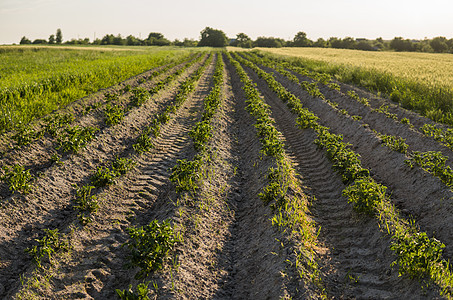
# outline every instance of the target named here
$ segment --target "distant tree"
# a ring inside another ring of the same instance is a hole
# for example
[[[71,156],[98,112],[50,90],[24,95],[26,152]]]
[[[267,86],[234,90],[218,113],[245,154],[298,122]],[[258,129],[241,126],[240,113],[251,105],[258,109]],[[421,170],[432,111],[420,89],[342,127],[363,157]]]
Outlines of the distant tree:
[[[20,41],[20,43],[21,45],[26,44],[32,44],[31,40],[30,40],[24,36],[23,36]]]
[[[131,35],[129,35],[128,37],[127,35],[126,41],[126,45],[133,46],[141,45],[142,43],[142,41]]]
[[[315,42],[313,44],[314,47],[319,47],[323,48],[327,47],[327,41],[322,38],[317,38],[319,39]]]
[[[148,39],[154,38],[155,39],[163,39],[164,37],[164,35],[160,33],[155,32],[151,32],[150,34],[149,32]]]
[[[386,46],[386,45],[383,39],[381,38],[383,37],[381,37],[377,38],[377,39],[373,41],[373,45],[377,50],[381,50],[385,48]]]
[[[259,47],[278,48],[283,47],[285,43],[285,41],[281,39],[272,37],[259,37],[253,42],[253,46],[255,47]]]
[[[219,47],[224,47],[228,45],[228,39],[223,31],[215,29],[208,27],[207,27],[201,31],[201,38],[198,44],[198,46]]]
[[[395,37],[390,43],[390,48],[396,51],[414,51],[415,49],[414,45],[413,45],[412,41],[411,41],[407,39],[405,40],[401,37]]]
[[[438,53],[447,52],[447,51],[449,48],[448,44],[447,43],[447,39],[444,37],[435,37],[430,41],[430,45],[434,51]]]
[[[196,47],[198,44],[198,42],[192,39],[185,38],[183,42],[184,47]]]
[[[47,40],[43,39],[36,39],[31,43],[34,44],[47,44]]]
[[[356,42],[354,38],[351,37],[347,37],[342,40],[342,47],[340,48],[349,49],[355,49],[356,47]]]
[[[342,47],[342,43],[341,39],[340,39],[336,37],[330,37],[328,41],[329,46],[332,48],[340,48]]]
[[[145,44],[149,46],[153,46],[151,45],[158,46],[164,46],[169,45],[172,43],[167,39],[165,38],[163,34],[155,32],[151,32],[148,36],[149,37],[145,40]]]
[[[113,45],[114,36],[112,34],[108,34],[104,36],[101,40],[101,45]]]
[[[446,42],[449,48],[449,52],[453,53],[453,38],[448,40],[446,41],[448,42]]]
[[[307,38],[307,36],[305,32],[298,32],[294,37],[292,45],[295,47],[308,47],[312,46],[313,42]]]
[[[113,38],[113,45],[124,45],[126,44],[126,40],[122,38],[120,34],[119,34]]]
[[[234,46],[245,48],[252,48],[253,44],[251,39],[249,36],[244,33],[238,33],[236,37],[236,45]]]
[[[48,43],[51,44],[55,44],[56,40],[55,39],[55,34],[54,36],[53,34],[49,36],[49,38]]]
[[[56,32],[56,42],[57,44],[61,44],[63,40],[62,32],[60,28],[58,28]]]
[[[379,48],[374,47],[374,46],[371,41],[367,40],[360,40],[360,41],[356,43],[355,47],[357,50],[370,51],[375,51]]]

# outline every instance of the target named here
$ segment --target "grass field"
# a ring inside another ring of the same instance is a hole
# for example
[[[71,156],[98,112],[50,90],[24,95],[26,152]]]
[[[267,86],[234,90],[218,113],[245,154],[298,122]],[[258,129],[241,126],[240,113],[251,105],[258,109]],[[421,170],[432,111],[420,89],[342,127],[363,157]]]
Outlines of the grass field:
[[[406,108],[413,109],[434,120],[453,125],[453,55],[449,54],[418,53],[400,52],[376,52],[339,49],[313,48],[259,48],[260,51],[297,58],[307,69],[328,73],[335,76],[339,81],[356,84],[387,95],[393,100],[399,102]]]
[[[0,102],[0,109],[42,106],[41,114],[64,99],[69,104],[42,117],[26,115],[37,119],[29,125],[0,135],[0,299],[371,299],[453,299],[453,276],[450,262],[453,257],[453,131],[361,88],[334,79],[354,75],[370,82],[379,71],[335,69],[325,62],[318,63],[261,52],[230,52],[160,48],[138,51],[19,48],[2,52],[9,60],[3,78],[7,83],[16,80],[17,91]],[[308,71],[307,67],[330,70],[330,74]],[[393,75],[388,75],[395,92],[399,92]],[[28,110],[15,110],[19,116]]]
[[[21,124],[26,124],[35,118],[43,116],[51,111],[62,107],[101,88],[107,87],[152,68],[190,54],[190,50],[177,50],[172,47],[149,47],[145,50],[139,51],[122,48],[105,47],[22,47],[6,46],[0,48],[1,73],[0,82],[0,102],[1,106],[0,127],[0,132],[14,128]]]

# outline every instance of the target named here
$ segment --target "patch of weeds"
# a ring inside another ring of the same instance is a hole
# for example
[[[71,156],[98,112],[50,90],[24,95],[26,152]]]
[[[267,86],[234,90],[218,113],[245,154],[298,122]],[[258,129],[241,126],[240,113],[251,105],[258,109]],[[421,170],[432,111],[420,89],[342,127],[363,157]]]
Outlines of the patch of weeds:
[[[51,136],[56,137],[59,131],[66,127],[73,122],[75,118],[72,114],[68,113],[66,114],[57,114],[49,116],[44,118],[44,131],[51,135]]]
[[[336,83],[329,83],[328,85],[329,89],[334,90],[340,91],[341,89],[340,85]]]
[[[132,169],[135,164],[136,163],[132,160],[134,159],[120,158],[116,158],[116,159],[112,164],[112,170],[114,173],[116,177],[118,177],[124,175],[130,170]]]
[[[352,115],[351,118],[356,121],[358,121],[362,120],[362,117],[358,115]]]
[[[115,172],[114,172],[108,168],[103,166],[99,166],[101,167],[98,167],[94,175],[91,177],[90,182],[96,187],[102,187],[116,183],[115,182]]]
[[[104,110],[105,124],[108,126],[112,126],[117,124],[123,120],[124,118],[124,110],[121,106],[117,105],[111,106],[112,105],[107,105],[105,111]]]
[[[103,94],[105,95],[104,96],[107,102],[110,102],[119,100],[119,94],[114,92],[107,92]]]
[[[392,263],[392,265],[399,265],[399,275],[407,275],[412,278],[422,278],[434,272],[441,267],[448,269],[448,262],[442,259],[442,252],[446,245],[435,239],[429,239],[425,232],[417,232],[415,231],[411,234],[406,234],[400,233],[395,235],[394,239],[390,247],[398,256],[397,260]]]
[[[64,134],[58,138],[58,144],[57,148],[64,152],[68,152],[77,153],[88,144],[88,142],[95,138],[94,133],[100,129],[88,126],[84,128],[77,126],[73,126],[75,127],[70,127],[65,129]]]
[[[172,173],[169,180],[177,186],[175,188],[177,193],[184,191],[195,191],[198,187],[198,181],[201,177],[202,160],[196,158],[192,161],[184,160],[178,160],[176,165],[172,169]]]
[[[342,194],[348,198],[348,202],[353,204],[354,209],[359,212],[365,213],[370,215],[374,215],[376,211],[376,207],[378,203],[385,200],[386,187],[377,183],[369,177],[365,178],[357,179],[355,182],[343,190]]]
[[[147,100],[149,96],[149,92],[144,89],[145,88],[138,87],[131,90],[132,94],[130,97],[131,105],[137,107],[142,105]]]
[[[379,136],[384,144],[389,148],[394,151],[396,151],[404,154],[407,153],[408,146],[409,145],[404,142],[407,140],[400,137],[389,135],[379,135]]]
[[[20,127],[16,133],[12,137],[12,139],[16,142],[18,146],[24,146],[28,145],[34,141],[35,140],[40,138],[43,134],[43,132],[39,132],[35,130],[29,126],[23,126],[25,127]]]
[[[65,235],[61,236],[57,229],[52,230],[48,229],[44,229],[45,235],[43,238],[34,240],[39,244],[26,249],[25,248],[25,252],[31,255],[35,264],[40,268],[42,266],[43,258],[47,257],[48,262],[52,264],[52,257],[56,254],[69,251],[70,247],[68,239],[64,236]]]
[[[131,227],[127,229],[130,237],[130,240],[124,244],[130,251],[128,267],[139,267],[140,269],[134,278],[141,279],[146,277],[153,272],[162,269],[167,261],[171,261],[170,255],[174,248],[176,243],[181,241],[180,237],[175,232],[168,219],[161,223],[157,220],[153,220],[150,224],[139,228]]]
[[[124,93],[129,92],[131,90],[131,86],[128,84],[124,86],[121,91]]]
[[[83,114],[85,115],[89,113],[90,111],[95,110],[101,106],[103,104],[100,102],[96,102],[98,103],[95,103],[91,105],[86,106]]]
[[[50,160],[54,163],[59,164],[57,165],[62,165],[65,163],[61,161],[61,157],[58,153],[54,153],[51,157]]]
[[[13,193],[17,191],[22,192],[20,193],[26,194],[30,192],[32,188],[31,183],[33,177],[29,170],[25,170],[23,166],[17,164],[13,166],[3,166],[4,174],[0,176],[1,180],[8,184],[9,188]]]
[[[99,207],[97,200],[97,196],[91,195],[91,191],[96,187],[88,185],[86,185],[77,189],[74,209],[79,210],[78,218],[81,224],[86,225],[93,221],[91,214],[95,213]]]
[[[432,151],[423,152],[415,151],[409,155],[409,159],[404,162],[409,165],[412,169],[416,165],[418,165],[428,172],[439,178],[442,182],[451,187],[453,186],[453,171],[451,167],[446,164],[448,158],[440,152]]]
[[[137,288],[135,293],[132,289],[132,285],[129,285],[129,286],[128,290],[121,290],[117,289],[115,290],[120,299],[125,300],[150,300],[149,296],[150,292],[149,288],[148,287],[150,283],[151,282],[147,282],[145,283],[141,283],[137,285]]]
[[[154,145],[151,139],[148,134],[147,130],[145,130],[137,139],[136,143],[134,144],[133,145],[133,149],[138,153],[142,153],[147,152],[154,148]]]

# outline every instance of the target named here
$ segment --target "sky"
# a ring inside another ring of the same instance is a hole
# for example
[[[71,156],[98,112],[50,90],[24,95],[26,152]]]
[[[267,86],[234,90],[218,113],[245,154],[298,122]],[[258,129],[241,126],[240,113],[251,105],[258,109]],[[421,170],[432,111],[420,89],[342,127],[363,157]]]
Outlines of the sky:
[[[242,32],[254,39],[260,36],[277,37],[291,41],[299,30],[305,32],[310,39],[337,37],[342,38],[347,37],[375,39],[379,37],[391,39],[397,36],[413,39],[432,38],[438,36],[453,38],[453,0],[372,0],[310,0],[231,0],[227,1],[213,0],[167,0],[163,1],[145,0],[0,0],[0,44],[18,43],[23,35],[30,39],[48,39],[51,34],[55,34],[57,28],[61,28],[64,41],[88,37],[90,41],[108,34],[146,38],[150,32],[160,32],[169,40],[189,38],[199,40],[201,31],[207,26],[222,30],[231,38]]]

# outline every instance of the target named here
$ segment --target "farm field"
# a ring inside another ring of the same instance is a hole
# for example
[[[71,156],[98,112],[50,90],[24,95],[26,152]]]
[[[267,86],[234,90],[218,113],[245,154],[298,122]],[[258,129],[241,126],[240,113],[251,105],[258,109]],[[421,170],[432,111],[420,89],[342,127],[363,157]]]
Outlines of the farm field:
[[[452,132],[447,127],[362,88],[335,80],[331,75],[301,67],[299,63],[262,52],[186,51],[166,50],[127,56],[147,61],[146,70],[135,69],[127,77],[89,91],[55,110],[36,115],[29,124],[3,133],[1,141],[0,204],[0,297],[6,299],[345,299],[451,299],[453,294],[450,261],[453,255]]]
[[[448,124],[453,126],[453,105],[451,99],[453,99],[453,57],[448,54],[397,52],[378,51],[380,52],[341,49],[317,48],[258,48],[262,51],[294,58],[293,63],[298,60],[300,64],[309,69],[331,74],[339,81],[355,84],[385,95],[394,101],[399,102],[403,107],[416,110],[431,119]]]

